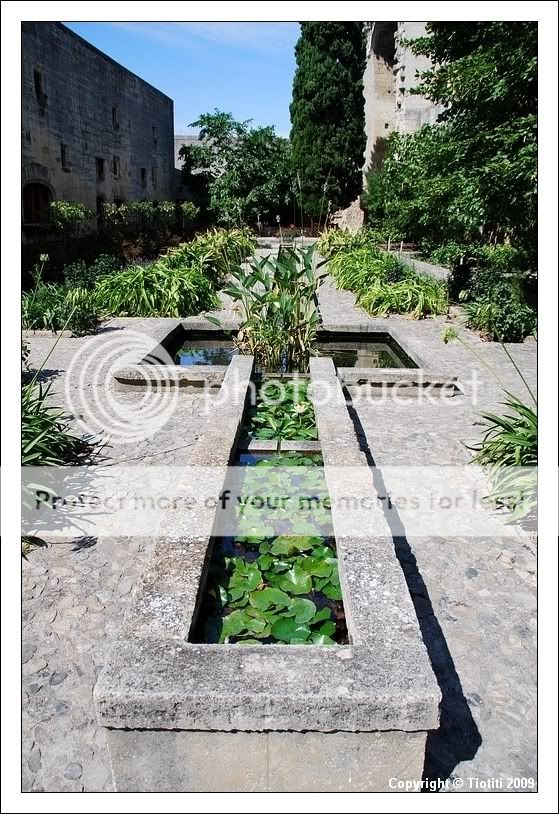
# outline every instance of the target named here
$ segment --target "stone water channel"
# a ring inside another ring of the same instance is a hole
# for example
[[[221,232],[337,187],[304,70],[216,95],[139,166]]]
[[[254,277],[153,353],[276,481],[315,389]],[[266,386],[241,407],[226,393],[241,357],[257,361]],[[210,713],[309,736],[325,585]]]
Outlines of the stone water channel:
[[[304,622],[284,638],[291,643],[201,643],[195,633],[204,599],[216,519],[210,498],[222,493],[243,427],[247,397],[253,366],[253,357],[235,356],[230,362],[206,432],[193,449],[183,488],[199,497],[195,533],[159,540],[95,688],[98,716],[106,731],[116,791],[309,791],[374,790],[389,789],[389,777],[400,776],[422,778],[427,732],[438,727],[440,692],[425,649],[409,594],[381,508],[370,499],[374,486],[368,464],[359,447],[331,358],[312,358],[310,368],[311,392],[322,392],[323,398],[313,400],[325,481],[329,495],[347,632],[329,644],[298,644],[298,636],[308,638]],[[244,757],[244,772],[237,771],[239,749]],[[220,771],[216,774],[211,756],[220,755]]]

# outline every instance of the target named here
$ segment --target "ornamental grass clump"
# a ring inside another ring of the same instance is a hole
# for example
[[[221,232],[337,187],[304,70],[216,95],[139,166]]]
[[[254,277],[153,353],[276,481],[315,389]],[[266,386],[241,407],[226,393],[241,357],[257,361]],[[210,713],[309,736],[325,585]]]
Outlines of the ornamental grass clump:
[[[63,285],[52,283],[45,283],[42,278],[44,267],[48,260],[48,256],[42,256],[41,265],[35,267],[33,274],[35,283],[33,289],[22,294],[21,307],[22,328],[28,330],[50,330],[55,332],[67,329],[78,337],[94,330],[99,321],[99,315],[96,298],[92,291],[83,287],[67,288]]]
[[[246,228],[240,229],[216,229],[200,234],[192,241],[182,244],[168,251],[162,259],[169,268],[196,267],[211,279],[215,287],[223,284],[232,271],[238,268],[246,258],[252,254],[256,245],[256,240],[253,234]]]
[[[506,409],[503,415],[486,412],[481,413],[486,428],[480,442],[469,449],[474,453],[473,461],[487,468],[491,491],[487,497],[488,501],[498,507],[503,507],[510,511],[508,518],[512,523],[519,520],[533,521],[536,517],[537,503],[537,473],[538,453],[537,400],[526,379],[505,344],[501,342],[501,347],[525,388],[534,406],[529,405],[506,388],[496,372],[470,343],[466,342],[455,328],[447,328],[442,337],[445,344],[457,339],[489,372],[502,389],[506,397],[503,403]]]
[[[171,269],[163,260],[145,266],[132,266],[118,273],[107,276],[100,280],[95,289],[95,293],[99,307],[105,316],[160,317],[184,317],[217,307],[218,303],[211,281],[200,271],[189,266]]]
[[[392,313],[397,314],[405,314],[418,319],[433,315],[445,314],[448,310],[448,292],[446,284],[427,275],[421,275],[413,273],[407,273],[404,279],[395,283],[388,283],[380,282],[364,290],[358,297],[358,303],[372,316],[382,317]]]
[[[375,247],[375,236],[366,228],[361,229],[354,233],[334,228],[323,230],[316,245],[318,254],[328,259],[330,259],[340,252],[348,252],[363,247]]]
[[[405,275],[405,265],[395,256],[379,249],[371,244],[347,251],[339,252],[329,261],[328,268],[338,288],[357,292],[361,292],[370,286],[377,283],[393,283],[402,280]]]

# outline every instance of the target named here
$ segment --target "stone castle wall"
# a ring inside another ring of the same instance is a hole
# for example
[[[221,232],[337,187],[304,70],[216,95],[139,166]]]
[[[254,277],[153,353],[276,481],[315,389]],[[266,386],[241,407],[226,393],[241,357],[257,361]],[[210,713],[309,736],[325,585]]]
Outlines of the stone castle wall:
[[[428,58],[416,56],[403,40],[424,36],[426,32],[426,22],[396,22],[383,21],[365,23],[367,40],[367,57],[363,80],[365,103],[365,120],[366,142],[363,170],[364,185],[368,172],[381,164],[385,154],[388,136],[393,132],[409,133],[415,131],[425,124],[434,124],[441,109],[427,99],[409,92],[419,83],[418,74],[432,66]],[[334,214],[333,220],[339,227],[354,232],[363,222],[363,213],[357,200],[346,209]]]
[[[51,200],[61,199],[84,203],[95,212],[103,201],[154,200],[174,199],[174,129],[172,100],[95,48],[60,23],[24,22],[22,26],[22,186],[37,184],[47,188]],[[29,189],[24,207],[24,222],[30,218]]]
[[[427,57],[417,56],[404,44],[404,40],[417,38],[426,35],[426,22],[382,22],[367,23],[367,61],[364,78],[366,146],[364,172],[382,162],[388,135],[393,132],[413,132],[425,124],[433,124],[441,110],[426,98],[409,92],[419,84],[418,74],[429,69],[432,65]]]

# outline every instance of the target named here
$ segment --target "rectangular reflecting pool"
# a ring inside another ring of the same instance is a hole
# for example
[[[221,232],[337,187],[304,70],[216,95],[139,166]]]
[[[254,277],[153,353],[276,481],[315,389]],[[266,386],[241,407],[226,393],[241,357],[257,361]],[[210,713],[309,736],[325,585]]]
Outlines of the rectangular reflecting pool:
[[[390,334],[377,332],[359,333],[336,333],[323,331],[318,333],[314,346],[319,355],[331,357],[337,367],[382,368],[418,368],[417,364],[401,347]],[[185,331],[171,341],[167,349],[175,364],[180,366],[215,365],[228,365],[232,358],[239,353],[232,336],[220,331]]]
[[[335,367],[381,368],[417,368],[418,366],[393,338],[389,333],[341,333],[319,332],[315,346],[320,355],[332,357]]]

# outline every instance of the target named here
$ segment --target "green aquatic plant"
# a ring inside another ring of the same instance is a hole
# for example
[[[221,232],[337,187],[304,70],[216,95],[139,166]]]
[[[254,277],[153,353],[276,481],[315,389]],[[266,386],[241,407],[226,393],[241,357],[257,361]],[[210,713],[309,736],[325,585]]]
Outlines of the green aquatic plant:
[[[201,637],[204,641],[225,643],[332,644],[345,639],[338,564],[332,533],[328,494],[319,456],[290,453],[261,459],[245,469],[240,503],[237,507],[238,533],[229,546],[222,547],[212,558],[208,588],[204,600],[206,615]],[[264,494],[272,496],[280,492],[284,499],[276,502],[272,499],[266,509],[264,518],[260,497]]]
[[[280,248],[277,258],[269,257],[253,260],[249,270],[240,269],[231,273],[235,281],[223,289],[241,308],[241,324],[235,340],[241,352],[255,356],[257,364],[263,369],[270,371],[291,371],[297,369],[303,372],[307,369],[312,346],[320,321],[316,298],[318,288],[322,280],[316,273],[316,265],[314,261],[314,247]]]
[[[309,440],[317,438],[317,433],[313,408],[308,396],[308,389],[309,383],[306,379],[276,382],[267,379],[259,388],[255,408],[249,411],[248,418],[248,433],[258,439],[269,439],[282,438],[286,440]]]

